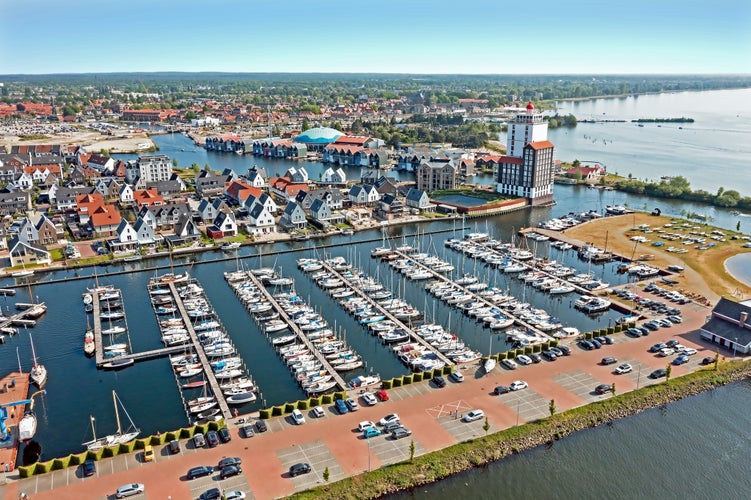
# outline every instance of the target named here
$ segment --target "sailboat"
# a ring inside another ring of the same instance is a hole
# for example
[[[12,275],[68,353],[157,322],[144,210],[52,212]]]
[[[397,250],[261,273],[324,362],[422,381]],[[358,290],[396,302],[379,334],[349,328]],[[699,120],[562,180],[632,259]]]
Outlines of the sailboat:
[[[41,389],[47,381],[47,371],[44,365],[38,363],[36,357],[32,336],[29,330],[29,336],[31,344],[32,353],[34,364],[32,369],[30,373],[30,377],[31,381]]]
[[[88,315],[87,317],[87,328],[85,333],[84,342],[84,352],[86,356],[90,356],[94,355],[96,349],[94,333],[89,324]]]
[[[490,334],[490,342],[489,355],[488,359],[484,363],[484,369],[487,375],[495,368],[497,363],[496,359],[492,357],[492,334]]]
[[[122,407],[122,403],[117,396],[115,390],[112,391],[117,427],[117,432],[100,438],[96,438],[95,425],[95,418],[90,416],[91,425],[94,438],[93,440],[82,443],[88,450],[97,450],[106,446],[113,446],[128,442],[134,439],[140,434],[140,430],[136,427],[123,405],[123,410],[130,423],[130,426],[125,433],[122,432],[118,407],[118,401]]]
[[[37,421],[34,409],[34,397],[47,391],[38,391],[33,394],[29,398],[31,402],[28,410],[26,410],[18,425],[18,432],[19,440],[25,442],[33,438],[37,429]]]

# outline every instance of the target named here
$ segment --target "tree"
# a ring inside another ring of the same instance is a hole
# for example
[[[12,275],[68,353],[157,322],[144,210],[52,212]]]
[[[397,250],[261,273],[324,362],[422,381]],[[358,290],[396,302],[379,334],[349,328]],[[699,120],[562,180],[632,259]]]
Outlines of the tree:
[[[572,166],[574,167],[578,167],[582,164],[581,163],[578,159],[576,159],[572,162]]]
[[[557,411],[557,410],[554,399],[551,399],[549,403],[549,412],[551,417],[554,416]]]
[[[191,110],[190,110],[186,112],[185,117],[186,120],[193,120],[197,118],[197,115],[195,111]]]
[[[671,364],[667,364],[666,371],[666,383],[668,383],[670,379],[671,372],[672,366]]]
[[[308,130],[310,128],[310,124],[308,119],[306,116],[302,121],[302,126],[301,124],[302,131]]]
[[[199,173],[201,169],[199,164],[198,164],[194,162],[191,166],[192,170],[196,173]]]
[[[328,482],[330,478],[330,474],[328,466],[327,465],[323,473],[323,479],[327,482]]]
[[[173,157],[172,162],[173,167],[177,167],[178,165],[178,159],[175,157]]]
[[[614,381],[611,386],[611,392],[614,397],[616,394],[616,385]]]
[[[719,353],[718,351],[715,355],[714,360],[714,370],[716,371],[718,370],[719,360]]]
[[[483,429],[486,433],[489,431],[490,427],[490,425],[487,417],[486,415],[485,420],[483,427]]]
[[[211,168],[209,164],[207,163],[205,163],[203,170],[206,172],[210,172],[211,170]]]
[[[736,232],[740,232],[741,223],[739,220],[736,225]]]
[[[411,440],[410,443],[409,452],[410,450],[410,463],[412,463],[414,458],[415,448],[414,440]]]

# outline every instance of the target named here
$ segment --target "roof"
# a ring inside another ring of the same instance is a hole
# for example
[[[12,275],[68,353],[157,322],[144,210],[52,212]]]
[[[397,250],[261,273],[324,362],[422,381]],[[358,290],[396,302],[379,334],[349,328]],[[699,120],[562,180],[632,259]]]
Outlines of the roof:
[[[318,127],[310,129],[303,132],[294,138],[295,142],[319,144],[326,144],[331,143],[343,135],[342,132],[332,128],[326,127]]]
[[[500,163],[505,164],[509,164],[522,165],[524,160],[520,157],[506,156],[501,156],[500,159]]]
[[[90,214],[91,223],[94,228],[105,226],[118,225],[122,219],[120,214],[114,205],[104,205],[96,208],[93,213]]]
[[[539,150],[543,149],[554,148],[554,146],[552,142],[545,140],[547,141],[537,141],[531,142],[526,146],[524,147],[531,147],[532,149]]]
[[[423,190],[420,190],[415,188],[411,188],[408,193],[407,195],[407,199],[413,201],[417,201],[419,202],[425,193]]]

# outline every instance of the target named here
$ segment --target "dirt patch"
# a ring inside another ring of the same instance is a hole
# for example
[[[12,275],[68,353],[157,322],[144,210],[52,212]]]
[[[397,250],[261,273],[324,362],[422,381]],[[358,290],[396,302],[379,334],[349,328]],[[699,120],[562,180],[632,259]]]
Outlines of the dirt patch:
[[[715,243],[716,246],[701,250],[694,248],[699,245],[682,245],[681,240],[669,241],[661,237],[669,232],[689,236],[690,232],[702,232],[709,235],[717,228],[707,225],[690,222],[691,227],[687,228],[672,223],[674,219],[642,213],[636,213],[620,216],[608,217],[587,222],[564,231],[566,236],[594,244],[599,247],[631,259],[637,259],[644,254],[654,256],[648,263],[663,268],[672,265],[680,265],[686,270],[674,277],[678,282],[675,288],[694,292],[704,296],[714,303],[722,296],[737,299],[747,298],[751,293],[751,289],[733,278],[724,268],[724,261],[735,254],[751,251],[751,249],[742,248],[743,240],[730,240],[730,236],[738,233],[726,230],[720,230],[727,235],[727,242],[719,242],[706,238],[708,242]],[[671,246],[687,250],[687,253],[677,254],[666,251]],[[645,236],[649,242],[640,243],[630,240],[635,235]],[[643,224],[647,224],[652,232],[633,230]],[[656,247],[651,244],[657,241],[664,242],[663,246]],[[663,227],[671,223],[671,227]]]

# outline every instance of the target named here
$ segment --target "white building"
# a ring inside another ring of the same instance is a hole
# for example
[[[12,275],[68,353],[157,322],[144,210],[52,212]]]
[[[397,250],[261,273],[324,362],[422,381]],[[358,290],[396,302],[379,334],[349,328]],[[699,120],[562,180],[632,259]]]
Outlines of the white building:
[[[140,156],[136,162],[129,162],[126,168],[126,182],[133,184],[138,178],[143,183],[148,183],[166,181],[170,180],[172,173],[172,164],[170,158],[165,155],[147,155]]]

